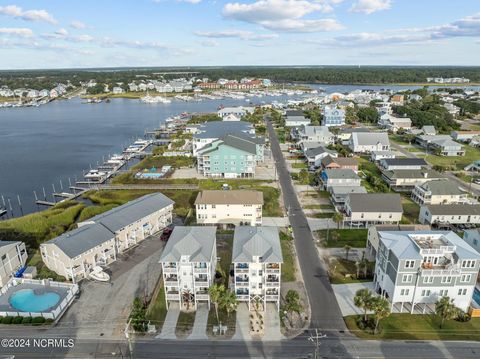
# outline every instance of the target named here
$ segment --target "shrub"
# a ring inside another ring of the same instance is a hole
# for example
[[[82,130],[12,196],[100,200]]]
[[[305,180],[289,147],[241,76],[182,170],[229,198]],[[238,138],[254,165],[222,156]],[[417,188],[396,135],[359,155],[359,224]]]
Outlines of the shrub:
[[[15,317],[14,317],[12,321],[12,324],[21,324],[23,319],[23,317],[19,316]]]
[[[36,317],[32,319],[32,324],[35,325],[39,325],[45,323],[45,321],[46,321],[44,317]]]
[[[30,317],[24,317],[22,320],[22,324],[31,324],[32,320],[32,318]]]
[[[11,324],[13,319],[13,317],[7,317],[9,316],[5,317],[2,320],[2,324]]]
[[[456,321],[461,322],[466,322],[470,321],[471,317],[470,314],[466,313],[467,312],[460,311],[458,315],[455,319]]]
[[[46,324],[50,324],[54,322],[54,319],[48,318],[47,318],[45,322]]]

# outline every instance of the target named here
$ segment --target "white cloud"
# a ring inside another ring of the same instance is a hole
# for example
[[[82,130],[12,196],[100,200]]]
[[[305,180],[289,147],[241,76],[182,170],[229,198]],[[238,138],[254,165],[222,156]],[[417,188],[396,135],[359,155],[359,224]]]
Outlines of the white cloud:
[[[70,27],[74,28],[75,29],[84,29],[88,26],[85,23],[80,21],[75,20],[70,23]]]
[[[457,37],[475,37],[480,36],[480,12],[471,16],[468,16],[456,21],[449,24],[433,28],[432,38],[436,38]]]
[[[354,3],[350,9],[350,11],[360,13],[371,14],[378,11],[386,10],[390,8],[392,4],[392,0],[359,0]]]
[[[220,46],[220,44],[219,42],[212,39],[208,39],[210,40],[205,40],[200,43],[202,46],[207,47],[216,47]]]
[[[33,37],[33,32],[31,29],[25,28],[0,28],[0,34],[15,36],[22,37]]]
[[[250,31],[238,30],[222,30],[220,31],[196,31],[195,33],[197,36],[211,38],[238,38],[244,40],[258,41],[259,40],[266,40],[278,38],[278,34],[256,34]]]
[[[55,30],[55,34],[59,36],[60,37],[64,37],[68,36],[68,31],[66,29],[62,28],[60,29],[56,31]]]
[[[330,5],[339,1],[317,0],[319,1],[295,0],[259,0],[251,4],[235,3],[227,3],[224,7],[222,13],[225,18],[259,25],[266,29],[290,32],[310,32],[331,31],[341,29],[342,25],[338,23],[335,19],[305,19],[304,17],[313,13],[320,12],[332,12],[332,6]]]
[[[22,19],[28,21],[41,21],[46,22],[52,24],[56,24],[57,20],[50,14],[45,10],[29,10],[23,11],[22,8],[15,5],[6,6],[0,7],[0,14],[13,17]]]

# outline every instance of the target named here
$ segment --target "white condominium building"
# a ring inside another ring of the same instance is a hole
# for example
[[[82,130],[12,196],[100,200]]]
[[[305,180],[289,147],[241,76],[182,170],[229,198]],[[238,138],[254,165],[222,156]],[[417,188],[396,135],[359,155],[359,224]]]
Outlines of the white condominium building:
[[[262,224],[262,219],[263,193],[259,191],[245,190],[204,190],[199,193],[195,201],[197,224],[204,224],[227,225],[244,225],[257,226]]]
[[[19,241],[0,241],[0,287],[4,286],[15,273],[20,269],[25,266],[27,258],[27,253],[26,248],[24,243]]]
[[[248,227],[236,227],[234,235],[232,261],[234,265],[234,290],[239,301],[247,302],[250,310],[259,300],[265,309],[267,302],[275,303],[278,310],[280,303],[281,269],[283,259],[279,235],[277,227]]]
[[[206,302],[210,307],[210,298],[208,289],[212,284],[214,278],[217,258],[216,253],[216,227],[212,226],[176,226],[173,231],[162,254],[159,262],[162,264],[162,268],[165,291],[165,298],[168,307],[171,302],[178,302],[181,308],[185,309],[191,305],[196,309],[199,302]]]

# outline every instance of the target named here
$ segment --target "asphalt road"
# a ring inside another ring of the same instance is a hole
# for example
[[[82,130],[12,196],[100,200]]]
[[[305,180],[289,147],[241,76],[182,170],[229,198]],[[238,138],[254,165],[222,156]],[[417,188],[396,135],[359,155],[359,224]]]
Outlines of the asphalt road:
[[[334,334],[346,329],[340,309],[337,302],[327,274],[327,268],[324,262],[320,260],[315,246],[313,237],[305,215],[296,195],[286,163],[280,148],[279,142],[272,125],[268,118],[266,120],[268,129],[272,152],[277,168],[278,178],[282,189],[285,206],[288,211],[289,220],[292,227],[295,239],[295,245],[301,269],[311,308],[311,328],[317,328],[329,333]]]

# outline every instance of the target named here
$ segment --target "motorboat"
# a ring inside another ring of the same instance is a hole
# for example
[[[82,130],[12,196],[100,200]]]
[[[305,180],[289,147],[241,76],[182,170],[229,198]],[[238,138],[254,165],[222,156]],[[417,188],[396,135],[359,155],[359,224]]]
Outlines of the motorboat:
[[[97,281],[107,282],[110,280],[110,276],[108,273],[104,272],[102,268],[99,266],[95,266],[89,274],[89,277]]]
[[[106,172],[100,171],[96,169],[92,169],[84,175],[84,177],[86,180],[93,181],[100,181],[104,179],[107,174]]]

